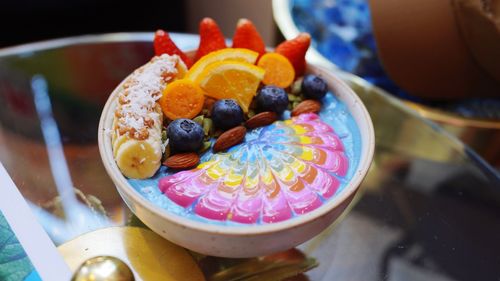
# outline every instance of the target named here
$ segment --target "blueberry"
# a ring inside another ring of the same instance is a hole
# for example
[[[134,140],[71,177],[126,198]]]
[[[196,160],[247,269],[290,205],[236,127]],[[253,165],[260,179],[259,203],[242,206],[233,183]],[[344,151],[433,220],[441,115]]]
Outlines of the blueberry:
[[[241,124],[244,120],[244,116],[241,107],[237,104],[235,100],[231,99],[222,99],[215,102],[212,108],[211,115],[214,125],[218,128],[225,130],[232,128]]]
[[[306,97],[313,99],[322,99],[326,94],[328,90],[328,86],[326,82],[320,77],[315,75],[310,74],[306,75],[305,74],[302,84],[302,91]]]
[[[197,123],[189,119],[180,118],[175,120],[170,123],[167,129],[167,135],[169,140],[169,144],[171,149],[176,152],[193,152],[198,150],[201,146],[203,142],[204,135],[204,131],[202,127]]]
[[[287,109],[289,101],[288,96],[284,89],[274,86],[265,86],[261,88],[257,97],[257,104],[258,108],[262,111],[272,111],[281,114]]]

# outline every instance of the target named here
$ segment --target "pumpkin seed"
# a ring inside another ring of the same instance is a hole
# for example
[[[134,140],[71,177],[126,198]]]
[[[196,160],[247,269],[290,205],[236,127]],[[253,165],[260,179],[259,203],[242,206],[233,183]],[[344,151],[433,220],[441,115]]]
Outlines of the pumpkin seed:
[[[301,92],[302,82],[303,78],[301,77],[294,82],[291,87],[291,93],[294,95],[299,95]]]
[[[200,115],[196,117],[192,120],[195,122],[202,126],[203,126],[204,115]]]
[[[202,146],[199,152],[202,153],[208,150],[211,146],[212,142],[210,141],[205,141]]]
[[[213,130],[213,123],[212,119],[208,118],[204,118],[202,122],[203,123],[202,125],[205,135],[211,135],[211,134]]]

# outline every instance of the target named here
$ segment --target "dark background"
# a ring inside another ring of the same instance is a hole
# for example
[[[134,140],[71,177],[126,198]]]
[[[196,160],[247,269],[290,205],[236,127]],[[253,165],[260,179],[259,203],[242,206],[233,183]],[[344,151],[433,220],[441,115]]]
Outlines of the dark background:
[[[185,1],[172,1],[142,0],[138,1],[84,0],[55,1],[51,0],[3,0],[0,6],[0,47],[9,46],[36,41],[69,36],[75,36],[85,34],[131,31],[153,31],[160,28],[170,31],[186,31]]]

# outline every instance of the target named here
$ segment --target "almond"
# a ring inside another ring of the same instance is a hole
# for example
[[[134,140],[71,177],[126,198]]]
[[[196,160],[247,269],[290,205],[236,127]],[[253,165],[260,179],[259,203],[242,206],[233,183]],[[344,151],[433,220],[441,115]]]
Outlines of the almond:
[[[277,114],[273,112],[263,112],[256,115],[255,115],[245,122],[245,126],[251,129],[264,126],[271,124],[275,121],[277,120]]]
[[[184,169],[192,167],[199,163],[200,159],[197,153],[191,152],[187,153],[181,153],[173,155],[167,158],[163,164],[168,167],[170,168],[177,169]]]
[[[218,138],[216,142],[213,147],[213,151],[216,152],[222,151],[227,149],[243,141],[245,137],[246,133],[246,128],[242,126],[237,126],[221,134]]]
[[[293,116],[297,116],[304,113],[316,113],[320,111],[321,107],[321,103],[315,100],[309,99],[303,101],[296,106],[293,110],[291,114]]]

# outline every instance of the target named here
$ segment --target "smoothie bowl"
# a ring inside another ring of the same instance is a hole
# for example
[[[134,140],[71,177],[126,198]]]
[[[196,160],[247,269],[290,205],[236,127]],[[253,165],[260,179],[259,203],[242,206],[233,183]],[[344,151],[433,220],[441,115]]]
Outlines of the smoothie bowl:
[[[357,95],[333,73],[305,62],[304,57],[310,41],[308,35],[302,34],[296,39],[283,42],[273,51],[267,51],[249,20],[239,21],[232,48],[226,47],[222,35],[212,20],[204,19],[200,25],[200,46],[197,50],[184,53],[178,50],[165,32],[159,30],[155,36],[155,57],[124,80],[111,94],[103,110],[99,126],[99,147],[104,166],[127,205],[148,227],[168,240],[194,251],[209,255],[229,257],[250,257],[268,254],[291,248],[315,236],[337,219],[351,201],[367,172],[372,160],[374,149],[374,130],[369,115]]]

